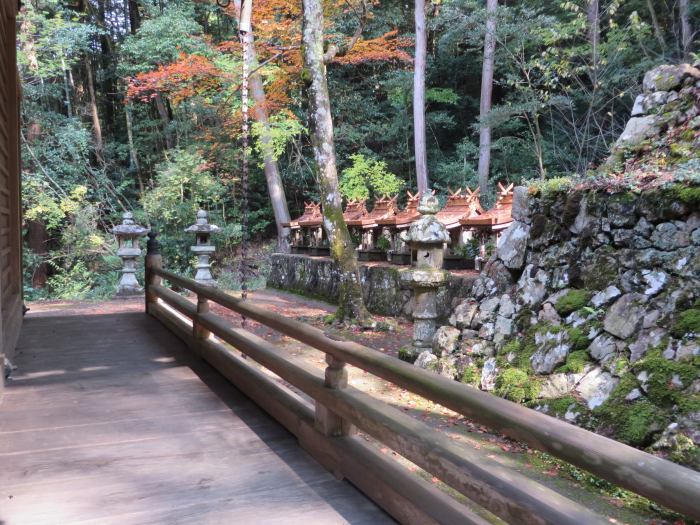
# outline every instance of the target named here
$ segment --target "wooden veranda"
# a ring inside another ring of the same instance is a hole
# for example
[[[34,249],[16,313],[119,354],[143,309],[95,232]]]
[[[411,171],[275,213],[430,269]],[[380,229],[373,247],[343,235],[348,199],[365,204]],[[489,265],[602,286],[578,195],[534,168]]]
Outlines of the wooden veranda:
[[[174,524],[179,523],[380,524],[394,521],[347,482],[340,482],[296,445],[296,439],[209,366],[186,350],[183,344],[156,320],[143,314],[141,305],[141,312],[91,314],[89,308],[63,313],[27,315],[17,349],[16,372],[7,386],[4,403],[0,405],[0,522],[4,525],[61,524]]]

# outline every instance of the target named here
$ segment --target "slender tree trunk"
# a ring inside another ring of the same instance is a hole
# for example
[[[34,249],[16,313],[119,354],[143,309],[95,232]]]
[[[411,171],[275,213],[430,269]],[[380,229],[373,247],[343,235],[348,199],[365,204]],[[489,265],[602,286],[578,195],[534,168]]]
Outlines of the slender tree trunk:
[[[162,124],[167,149],[169,150],[175,148],[175,142],[170,125],[170,116],[164,100],[160,93],[155,93],[154,102]]]
[[[260,137],[262,148],[265,175],[269,194],[275,218],[278,240],[278,250],[283,253],[289,252],[289,243],[288,239],[290,230],[281,224],[290,222],[290,217],[284,188],[278,166],[271,147],[272,140],[266,104],[266,98],[262,78],[258,73],[254,73],[249,79],[250,89],[254,103],[253,114],[254,119],[262,125],[262,133]],[[249,54],[252,70],[256,68],[257,61],[253,33],[249,32],[245,36],[249,43]]]
[[[591,46],[591,79],[593,90],[597,89],[598,80],[597,80],[599,60],[599,43],[600,33],[599,10],[599,0],[588,0],[587,11],[588,32],[589,42]]]
[[[134,170],[137,176],[139,187],[139,192],[141,196],[144,192],[144,185],[138,159],[137,151],[135,147],[133,136],[132,107],[130,103],[127,103],[124,109],[126,124],[128,144],[129,145],[130,161],[131,166]]]
[[[480,193],[484,196],[488,194],[491,150],[491,127],[485,123],[488,114],[491,110],[492,104],[493,81],[496,41],[495,37],[496,23],[497,0],[487,0],[487,13],[486,30],[484,40],[484,54],[483,58],[480,103],[480,132],[478,174]]]
[[[61,65],[62,63],[64,85],[65,99],[66,110],[68,118],[73,116],[73,111],[71,97],[71,92],[69,82],[68,70],[64,59],[61,59]]]
[[[43,220],[27,221],[27,234],[26,232],[27,245],[31,252],[42,257],[46,257],[48,253],[47,247],[48,235],[45,224]],[[33,288],[45,288],[48,276],[48,265],[44,262],[38,264],[33,273],[31,278]]]
[[[681,28],[681,43],[683,56],[684,60],[691,60],[691,51],[693,32],[689,20],[689,0],[679,0],[679,16]]]
[[[92,68],[89,56],[85,55],[85,59],[86,79],[89,97],[94,138],[95,142],[95,150],[96,156],[101,163],[104,163],[103,152],[103,141],[102,132],[94,86]]]
[[[331,112],[324,59],[323,36],[324,20],[321,0],[303,0],[303,17],[302,46],[305,72],[301,75],[305,80],[308,97],[310,126],[312,143],[317,168],[324,218],[324,227],[330,243],[332,257],[338,266],[340,275],[339,305],[336,316],[340,319],[356,318],[364,322],[368,316],[363,300],[359,269],[352,241],[346,224],[343,218],[341,196],[339,192]]]
[[[662,50],[665,50],[666,45],[664,39],[663,32],[660,26],[652,0],[646,0],[647,7],[649,12],[655,36]]]
[[[141,18],[139,10],[138,0],[127,0],[128,2],[129,23],[130,29],[131,34],[135,34],[141,25]]]
[[[417,187],[420,192],[425,194],[428,189],[427,151],[426,140],[425,109],[425,83],[427,52],[427,34],[425,4],[425,0],[415,0],[415,54],[413,88],[414,143]]]

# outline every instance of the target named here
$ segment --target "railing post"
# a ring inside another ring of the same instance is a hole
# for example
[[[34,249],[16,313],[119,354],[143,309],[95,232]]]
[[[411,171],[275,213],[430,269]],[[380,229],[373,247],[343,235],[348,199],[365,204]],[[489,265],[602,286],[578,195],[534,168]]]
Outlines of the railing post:
[[[162,257],[160,251],[160,245],[157,239],[157,234],[152,228],[148,233],[147,249],[145,261],[145,307],[146,313],[151,314],[151,306],[157,302],[157,298],[153,293],[151,289],[152,285],[161,285],[161,277],[153,274],[151,269],[162,269]]]
[[[346,420],[317,401],[315,402],[315,426],[317,430],[326,436],[333,437],[346,436],[354,432],[354,426]],[[328,365],[325,370],[325,379],[324,384],[326,388],[335,389],[343,389],[347,387],[348,383],[348,374],[345,362],[340,360],[329,354],[326,354],[326,361]]]
[[[197,322],[197,318],[193,318],[193,336],[196,352],[201,357],[204,343],[210,336],[211,332],[202,326]],[[199,294],[197,296],[197,314],[204,314],[209,313],[210,309],[208,299],[207,299]]]

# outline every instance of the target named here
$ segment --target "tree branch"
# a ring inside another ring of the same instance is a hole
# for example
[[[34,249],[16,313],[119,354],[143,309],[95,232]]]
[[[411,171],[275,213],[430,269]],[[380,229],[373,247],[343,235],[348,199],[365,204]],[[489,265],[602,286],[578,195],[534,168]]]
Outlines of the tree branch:
[[[343,46],[339,46],[335,44],[331,44],[326,51],[323,57],[324,64],[328,64],[337,57],[345,56],[353,48],[360,38],[365,27],[368,17],[368,6],[366,0],[362,0],[361,5],[361,12],[359,17],[359,22],[354,34],[348,42]]]

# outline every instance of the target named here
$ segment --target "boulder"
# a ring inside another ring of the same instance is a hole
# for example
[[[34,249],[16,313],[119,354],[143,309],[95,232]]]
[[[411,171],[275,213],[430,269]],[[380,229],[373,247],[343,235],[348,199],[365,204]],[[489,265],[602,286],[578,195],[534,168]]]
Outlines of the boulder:
[[[595,308],[599,308],[608,304],[619,297],[622,293],[616,286],[612,285],[599,292],[593,295],[591,299],[591,302]]]
[[[687,232],[678,228],[673,222],[665,222],[657,225],[651,236],[651,241],[653,246],[661,250],[668,251],[684,247],[689,245],[690,240]]]
[[[486,360],[482,369],[480,381],[481,387],[483,390],[490,391],[495,389],[496,378],[498,373],[498,368],[496,363],[496,359],[492,357]]]
[[[680,64],[678,65],[661,65],[649,71],[644,75],[643,82],[643,89],[648,94],[659,91],[670,91],[681,87],[683,82],[686,78],[691,77],[696,80],[700,79],[700,71],[689,64]]]
[[[518,290],[521,301],[526,305],[531,306],[538,306],[546,296],[547,290],[547,286],[550,280],[549,275],[546,271],[533,265],[528,265],[525,269],[518,283]]]
[[[639,297],[637,294],[629,293],[619,298],[610,308],[605,317],[603,326],[607,332],[621,339],[626,339],[636,332],[641,323],[645,312],[643,307],[639,303]]]
[[[535,336],[535,343],[538,349],[533,354],[531,358],[531,364],[534,371],[538,374],[549,374],[558,366],[564,363],[571,349],[571,345],[566,331],[561,330],[557,332],[551,332],[537,333]]]
[[[546,399],[553,399],[563,397],[573,391],[577,384],[584,376],[584,374],[571,374],[560,373],[556,374],[552,374],[542,383],[539,397]]]
[[[514,325],[513,321],[509,318],[504,317],[499,315],[496,320],[494,328],[493,342],[497,344],[503,341],[509,337],[513,332]]]
[[[432,346],[433,352],[436,356],[440,357],[452,354],[456,351],[461,331],[451,326],[442,326],[434,333]]]
[[[500,299],[499,303],[498,310],[499,315],[508,318],[512,317],[515,313],[515,305],[509,294],[503,294]]]
[[[615,339],[607,334],[601,334],[593,340],[588,350],[591,356],[595,359],[601,362],[604,362],[608,360],[616,353],[617,347]]]
[[[525,261],[526,250],[530,231],[530,226],[520,221],[514,220],[510,227],[509,226],[499,239],[497,250],[497,256],[507,268],[517,270],[521,269]]]
[[[651,348],[658,346],[666,335],[666,332],[661,328],[654,328],[650,330],[644,330],[640,333],[635,341],[629,345],[630,355],[630,362],[633,363],[642,358],[647,352]]]
[[[624,130],[616,142],[616,147],[633,147],[638,145],[645,140],[660,134],[661,126],[657,117],[653,115],[639,117],[634,117],[629,120]]]
[[[569,225],[569,230],[576,235],[580,235],[589,232],[593,232],[599,219],[593,215],[590,214],[588,210],[588,200],[585,196],[581,201],[578,213],[575,218],[573,224]]]
[[[430,351],[427,350],[420,353],[415,360],[414,365],[420,368],[428,370],[436,370],[438,362],[438,358]]]
[[[655,296],[665,287],[669,280],[669,275],[662,271],[642,270],[642,279],[646,282],[647,288],[643,291],[644,295],[651,296]]]
[[[512,204],[511,215],[514,220],[529,224],[530,220],[529,197],[528,192],[528,188],[524,186],[516,186],[513,191],[513,200]]]
[[[449,320],[449,324],[459,329],[462,329],[470,327],[473,319],[479,308],[479,303],[475,300],[470,298],[461,302],[455,309]]]
[[[601,405],[607,400],[619,382],[619,380],[601,368],[597,367],[587,373],[581,380],[576,387],[576,392],[586,400],[588,408],[592,410]]]

